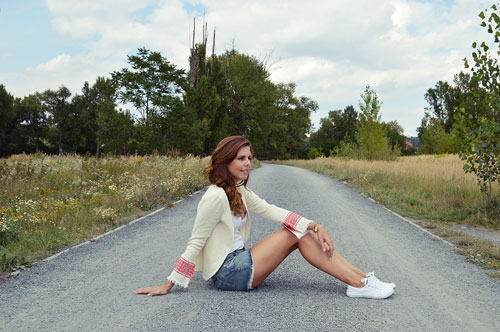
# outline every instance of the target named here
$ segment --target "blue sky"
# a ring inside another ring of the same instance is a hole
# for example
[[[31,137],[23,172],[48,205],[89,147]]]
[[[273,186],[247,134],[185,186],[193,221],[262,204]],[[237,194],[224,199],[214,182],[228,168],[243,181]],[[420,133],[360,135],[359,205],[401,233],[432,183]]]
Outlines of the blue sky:
[[[415,135],[426,105],[424,93],[439,80],[452,80],[454,75],[463,69],[463,58],[470,55],[472,41],[488,39],[479,25],[478,11],[491,6],[490,2],[479,0],[408,1],[404,0],[371,1],[323,0],[308,1],[296,0],[281,1],[267,0],[244,1],[240,0],[183,1],[179,0],[26,0],[20,1],[0,0],[0,82],[16,97],[65,85],[74,93],[79,93],[85,81],[94,82],[97,76],[108,76],[110,72],[126,66],[126,57],[142,46],[158,51],[177,66],[187,69],[193,17],[197,17],[197,27],[201,26],[202,17],[205,12],[209,30],[217,29],[216,53],[220,53],[231,47],[234,41],[237,50],[253,55],[266,62],[271,72],[271,79],[276,82],[297,82],[297,95],[303,95],[318,101],[320,109],[311,117],[315,124],[331,110],[344,108],[348,105],[358,106],[360,95],[368,83],[372,86],[383,103],[381,111],[383,121],[397,120],[408,136]],[[197,41],[202,33],[198,28]]]

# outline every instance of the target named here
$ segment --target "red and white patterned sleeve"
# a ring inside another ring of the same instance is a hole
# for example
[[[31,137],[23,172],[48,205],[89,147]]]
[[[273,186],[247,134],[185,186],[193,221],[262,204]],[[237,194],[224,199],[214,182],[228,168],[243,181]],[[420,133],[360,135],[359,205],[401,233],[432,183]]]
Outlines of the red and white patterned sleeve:
[[[185,288],[187,287],[194,274],[195,270],[195,263],[191,262],[183,257],[181,256],[169,277],[167,279],[177,285],[179,285]]]
[[[307,227],[311,221],[295,213],[268,203],[263,199],[259,197],[248,188],[245,193],[245,198],[247,206],[250,212],[253,212],[269,220],[280,224],[287,229],[300,238],[307,233]]]

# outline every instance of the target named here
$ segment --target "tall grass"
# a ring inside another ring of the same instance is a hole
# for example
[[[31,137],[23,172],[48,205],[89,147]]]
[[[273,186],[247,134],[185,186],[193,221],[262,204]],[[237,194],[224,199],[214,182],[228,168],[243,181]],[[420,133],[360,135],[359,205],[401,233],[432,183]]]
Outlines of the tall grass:
[[[449,221],[489,227],[495,229],[500,229],[500,208],[498,204],[493,207],[487,207],[486,198],[480,191],[473,174],[465,174],[463,170],[463,163],[457,155],[422,155],[416,156],[400,157],[393,161],[375,161],[329,158],[319,158],[312,160],[297,160],[281,161],[280,163],[306,168],[353,184],[372,198],[397,212],[407,216],[430,220]],[[493,196],[498,203],[500,188],[497,183],[493,189]]]
[[[38,154],[36,155],[16,155],[6,159],[0,159],[0,269],[4,271],[15,265],[43,257],[62,246],[74,244],[103,232],[120,224],[128,218],[144,214],[148,210],[167,204],[205,186],[207,182],[201,172],[208,163],[208,158],[202,160],[195,157],[176,158],[163,156],[86,158],[79,156],[50,156]]]

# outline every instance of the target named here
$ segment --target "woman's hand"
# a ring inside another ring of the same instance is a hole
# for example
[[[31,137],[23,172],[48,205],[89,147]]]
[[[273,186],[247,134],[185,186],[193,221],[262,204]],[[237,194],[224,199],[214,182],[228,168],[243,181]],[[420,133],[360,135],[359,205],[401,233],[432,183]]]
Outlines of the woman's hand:
[[[332,258],[334,249],[333,241],[326,230],[321,224],[317,224],[317,231],[316,236],[322,247],[323,251],[327,253],[328,257]]]
[[[174,285],[174,283],[170,281],[168,281],[168,282],[161,286],[152,286],[139,289],[135,290],[134,293],[137,294],[145,294],[148,296],[165,295],[171,290]]]

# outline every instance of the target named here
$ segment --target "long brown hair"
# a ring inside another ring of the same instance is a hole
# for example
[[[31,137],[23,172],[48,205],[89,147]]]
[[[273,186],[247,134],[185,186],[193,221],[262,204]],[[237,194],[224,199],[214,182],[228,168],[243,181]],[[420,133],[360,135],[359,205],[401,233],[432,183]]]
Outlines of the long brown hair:
[[[250,147],[250,150],[253,156],[253,149],[250,142],[245,138],[241,136],[232,136],[224,138],[220,141],[211,157],[209,166],[205,169],[205,173],[208,177],[210,183],[214,184],[224,189],[228,198],[231,210],[237,215],[244,217],[245,210],[241,195],[237,190],[235,182],[232,178],[227,166],[235,159],[239,150],[246,146]],[[246,187],[249,177],[249,175],[246,180],[240,182],[236,185],[240,186],[242,185]]]

